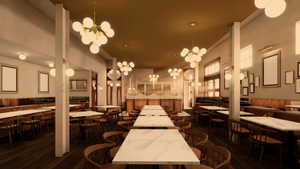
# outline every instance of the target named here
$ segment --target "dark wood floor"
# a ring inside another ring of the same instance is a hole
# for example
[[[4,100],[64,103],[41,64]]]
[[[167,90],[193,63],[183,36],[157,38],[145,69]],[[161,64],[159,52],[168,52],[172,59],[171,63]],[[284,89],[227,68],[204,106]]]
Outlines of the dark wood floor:
[[[84,164],[83,153],[84,148],[90,145],[101,142],[100,140],[86,141],[80,141],[77,134],[73,132],[71,139],[71,152],[62,158],[54,158],[54,134],[52,131],[51,133],[41,134],[36,138],[27,138],[26,140],[20,141],[12,145],[7,144],[5,140],[0,140],[0,169],[83,169]],[[249,146],[246,142],[241,145],[234,145],[224,140],[222,133],[218,133],[217,130],[210,130],[209,135],[209,140],[215,144],[226,146],[232,153],[232,159],[230,167],[232,169],[276,169],[285,168],[280,166],[278,151],[274,149],[266,150],[266,154],[262,162],[259,162],[258,157],[258,153],[253,153],[250,158],[248,154]],[[193,132],[196,132],[200,130],[207,132],[207,128],[193,123]]]

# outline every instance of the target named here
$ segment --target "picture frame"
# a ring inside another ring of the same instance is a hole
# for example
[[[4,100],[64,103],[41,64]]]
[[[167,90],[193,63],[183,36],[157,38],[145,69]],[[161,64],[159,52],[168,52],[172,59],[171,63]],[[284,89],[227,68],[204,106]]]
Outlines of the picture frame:
[[[297,65],[297,77],[300,78],[300,62],[298,62]]]
[[[259,87],[260,85],[260,77],[259,76],[255,76],[255,80],[254,84],[255,82],[255,87]]]
[[[255,84],[253,83],[251,84],[250,84],[249,88],[250,88],[249,92],[251,93],[255,93]]]
[[[242,95],[244,96],[248,96],[249,95],[248,88],[249,87],[243,87],[242,90]]]
[[[295,80],[297,81],[295,83],[297,84],[295,86],[296,94],[300,94],[300,79],[299,78]]]
[[[41,93],[49,93],[49,74],[45,72],[38,72],[38,92]]]
[[[242,81],[242,87],[249,87],[249,81],[248,77],[245,77]]]
[[[286,71],[285,74],[285,84],[288,85],[294,84],[294,71]]]
[[[86,91],[88,88],[88,83],[86,79],[74,79],[70,80],[70,90],[73,91]]]
[[[17,93],[18,91],[18,68],[15,66],[5,65],[1,65],[1,92],[6,93]]]
[[[249,81],[250,85],[252,83],[254,83],[254,74],[253,73],[249,73]]]
[[[281,67],[280,63],[281,53],[279,52],[277,53],[263,58],[263,69],[262,73],[263,73],[262,81],[263,81],[262,83],[264,87],[280,87],[281,79]]]

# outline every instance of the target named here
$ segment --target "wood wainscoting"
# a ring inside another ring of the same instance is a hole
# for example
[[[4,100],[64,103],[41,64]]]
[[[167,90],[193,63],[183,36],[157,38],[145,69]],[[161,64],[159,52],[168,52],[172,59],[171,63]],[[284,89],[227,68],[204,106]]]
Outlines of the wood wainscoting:
[[[161,105],[165,110],[169,112],[170,111],[181,112],[182,110],[182,100],[180,99],[127,99],[126,102],[127,107],[127,111],[130,112],[135,109],[137,110],[141,110],[142,109],[144,105]]]

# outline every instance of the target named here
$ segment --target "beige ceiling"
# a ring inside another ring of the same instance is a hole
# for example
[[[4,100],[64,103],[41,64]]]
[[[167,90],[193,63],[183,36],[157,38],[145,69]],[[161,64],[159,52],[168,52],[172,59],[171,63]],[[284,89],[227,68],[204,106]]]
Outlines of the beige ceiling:
[[[134,61],[139,68],[160,68],[169,67],[183,61],[179,54],[183,47],[191,47],[195,45],[202,47],[208,48],[215,42],[228,32],[229,26],[233,21],[241,21],[255,11],[253,0],[151,0],[97,0],[96,5],[97,23],[106,20],[110,22],[116,33],[115,37],[108,42],[103,48],[112,56],[116,57],[120,60]],[[81,21],[85,16],[93,16],[93,11],[95,0],[63,0],[64,5],[70,12],[72,20],[77,20]],[[191,22],[196,22],[196,26],[192,27],[190,25]],[[55,3],[60,0],[50,0]]]

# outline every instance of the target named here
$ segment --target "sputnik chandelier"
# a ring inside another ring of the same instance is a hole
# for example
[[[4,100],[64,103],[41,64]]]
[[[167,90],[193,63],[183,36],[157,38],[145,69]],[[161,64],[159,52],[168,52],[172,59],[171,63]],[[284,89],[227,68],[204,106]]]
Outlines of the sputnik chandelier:
[[[271,17],[269,18],[274,18],[279,16],[283,14],[287,6],[287,4],[285,0],[255,0],[255,6],[260,9],[264,9],[265,11],[266,16]]]
[[[205,53],[206,55],[207,49],[204,48],[200,49],[198,49],[200,48],[196,46],[191,49],[193,50],[190,50],[186,48],[185,48],[181,51],[180,55],[185,58],[185,61],[190,63],[191,68],[195,68],[200,61],[201,63],[202,57]]]
[[[170,75],[174,80],[179,76],[182,71],[182,69],[179,69],[175,68],[173,69],[169,69],[168,72]]]
[[[121,73],[122,71],[124,75],[127,76],[129,73],[130,72],[132,71],[135,66],[136,65],[132,62],[126,63],[128,62],[124,61],[122,62],[118,62],[117,64],[120,69]]]
[[[114,37],[115,33],[113,29],[111,27],[110,23],[106,21],[104,21],[99,25],[96,24],[96,19],[95,6],[94,8],[94,21],[93,19],[89,17],[85,17],[81,23],[78,21],[73,22],[72,26],[73,30],[80,33],[82,43],[86,45],[90,45],[90,49],[89,47],[91,53],[95,54],[99,53],[100,49],[101,46],[107,44],[108,40],[108,38],[110,38]]]

